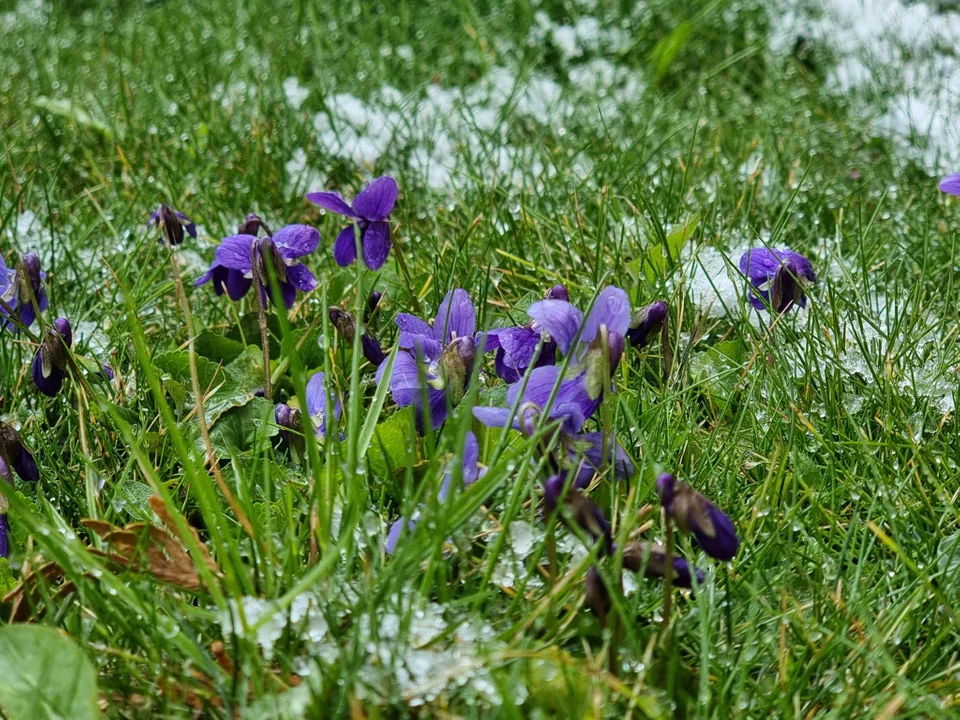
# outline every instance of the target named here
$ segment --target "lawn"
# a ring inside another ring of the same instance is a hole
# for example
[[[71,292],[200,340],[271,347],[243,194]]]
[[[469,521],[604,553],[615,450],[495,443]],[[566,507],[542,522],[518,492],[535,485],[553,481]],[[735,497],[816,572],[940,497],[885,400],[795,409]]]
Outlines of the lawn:
[[[0,510],[0,592],[0,710],[6,717],[439,718],[673,718],[956,717],[960,700],[960,479],[955,404],[960,357],[957,226],[960,203],[937,183],[960,166],[958,108],[960,13],[954,3],[890,0],[610,2],[536,0],[396,3],[11,0],[0,4],[0,289],[0,397]],[[765,278],[751,259],[773,258]]]

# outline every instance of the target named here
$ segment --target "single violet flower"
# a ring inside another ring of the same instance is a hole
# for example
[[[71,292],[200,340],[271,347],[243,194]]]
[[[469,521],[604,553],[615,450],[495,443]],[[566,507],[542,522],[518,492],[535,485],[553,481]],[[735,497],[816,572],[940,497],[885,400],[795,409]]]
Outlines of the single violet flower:
[[[299,409],[290,407],[287,403],[280,403],[275,406],[275,422],[278,427],[281,441],[289,446],[298,459],[304,458],[304,442],[302,430],[302,417]]]
[[[401,350],[397,353],[389,382],[392,396],[399,407],[413,405],[418,411],[418,424],[422,430],[438,428],[448,416],[448,407],[457,406],[466,393],[479,341],[484,344],[480,352],[493,348],[493,343],[485,333],[476,334],[476,311],[467,291],[457,289],[449,292],[441,303],[433,327],[423,320],[405,313],[397,315],[396,323],[400,329],[399,345]],[[378,369],[376,379],[378,384],[382,381],[389,359],[385,359]],[[422,408],[424,392],[427,397],[428,408]],[[421,375],[426,385],[421,387]],[[431,424],[427,428],[427,416]]]
[[[337,331],[352,348],[355,339],[357,326],[357,321],[351,313],[333,305],[328,310],[329,317],[332,324]],[[378,339],[365,327],[361,339],[361,346],[364,357],[375,367],[379,367],[385,357]]]
[[[734,558],[739,547],[739,540],[734,526],[729,517],[698,492],[672,475],[664,473],[659,476],[656,483],[657,490],[667,516],[673,520],[682,531],[692,533],[703,550],[709,555],[720,560],[730,560]]]
[[[320,240],[320,232],[310,226],[297,224],[284,227],[271,236],[260,237],[250,234],[240,234],[224,238],[216,252],[215,262],[204,276],[199,279],[196,284],[202,284],[212,279],[219,295],[225,287],[232,300],[237,300],[245,294],[256,277],[262,297],[269,297],[279,304],[272,294],[268,268],[272,266],[277,278],[284,306],[289,309],[295,302],[297,290],[308,293],[317,287],[317,282],[312,272],[299,259],[317,250]],[[235,273],[225,273],[217,268],[225,268]]]
[[[35,385],[43,394],[53,397],[58,393],[63,383],[69,358],[68,350],[72,345],[72,330],[69,322],[66,318],[60,317],[55,320],[52,326],[48,327],[35,354],[32,366],[32,377]]]
[[[0,315],[6,315],[10,312],[16,312],[21,324],[26,327],[31,327],[37,318],[37,310],[42,312],[48,308],[49,303],[44,284],[46,273],[42,271],[39,257],[34,253],[26,253],[20,257],[15,270],[9,270],[0,255],[0,299],[3,303],[0,307]],[[8,327],[17,327],[7,319],[4,324]]]
[[[805,287],[816,283],[816,277],[811,263],[806,257],[791,250],[761,247],[748,250],[740,259],[739,264],[740,272],[747,277],[752,286],[748,299],[757,310],[762,310],[769,305],[778,313],[784,313],[796,304],[803,308],[806,304]]]
[[[391,234],[389,217],[394,208],[398,194],[397,182],[390,176],[383,176],[374,180],[357,194],[351,206],[336,192],[311,192],[306,196],[309,201],[329,211],[343,216],[356,222],[361,234],[360,240],[364,261],[369,269],[378,270],[385,263],[391,248]],[[345,268],[356,260],[356,242],[353,222],[338,234],[334,246],[334,258],[338,265]]]
[[[660,544],[639,541],[627,544],[623,551],[623,567],[634,572],[638,572],[642,570],[647,577],[666,577],[666,548]],[[691,589],[693,584],[692,580],[691,565],[682,557],[674,556],[672,560],[673,570],[672,584],[676,587]],[[705,572],[699,567],[692,567],[696,577],[698,586],[705,582],[706,576]]]
[[[185,214],[166,205],[161,204],[152,214],[147,224],[147,230],[152,226],[160,229],[163,237],[170,246],[177,246],[183,243],[185,233],[194,239],[198,237],[195,223]]]
[[[447,466],[444,479],[438,494],[438,499],[441,504],[447,500],[453,481],[453,468],[459,463],[461,470],[461,481],[463,489],[470,486],[486,473],[486,468],[481,468],[479,464],[479,445],[476,437],[472,431],[468,431],[465,436],[463,449]],[[406,526],[406,533],[412,532],[420,518],[420,512],[418,511],[405,523],[402,517],[391,525],[385,541],[385,551],[388,555],[393,554]]]
[[[0,462],[6,470],[5,479],[10,482],[9,472],[11,468],[23,480],[29,482],[35,482],[39,480],[39,471],[34,458],[32,454],[24,444],[15,428],[8,423],[0,421]]]
[[[532,322],[522,326],[490,330],[489,334],[496,346],[495,367],[497,375],[508,383],[514,383],[521,379],[530,366],[539,367],[556,364],[557,343],[544,331],[534,329]],[[555,285],[547,294],[547,299],[567,301],[570,296],[563,285]],[[538,356],[537,351],[539,346],[540,351]]]
[[[238,301],[245,296],[252,284],[252,279],[245,276],[243,272],[230,269],[222,265],[215,259],[206,273],[193,282],[196,287],[212,281],[215,293],[220,296],[225,293],[234,301]],[[261,229],[268,233],[266,226],[256,214],[250,213],[238,228],[238,235],[250,235],[258,237]]]

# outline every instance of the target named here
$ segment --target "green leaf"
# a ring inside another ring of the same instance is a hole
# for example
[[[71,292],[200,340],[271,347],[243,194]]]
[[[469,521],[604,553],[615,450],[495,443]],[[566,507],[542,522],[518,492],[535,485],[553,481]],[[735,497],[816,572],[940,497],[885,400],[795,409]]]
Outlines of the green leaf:
[[[698,212],[689,217],[682,226],[674,230],[666,236],[666,240],[667,250],[671,259],[676,262],[679,259],[683,246],[691,239],[698,225],[700,217]]]
[[[92,663],[73,640],[51,628],[36,625],[14,624],[0,629],[0,707],[8,718],[91,720],[98,717],[96,673]]]
[[[245,405],[226,411],[210,431],[211,442],[216,452],[222,457],[229,457],[238,453],[244,453],[254,448],[258,432],[265,431],[268,438],[278,434],[279,430],[273,422],[273,405],[264,398],[255,397]],[[202,453],[205,449],[202,439],[197,437],[197,447]]]
[[[244,344],[223,335],[216,334],[205,328],[195,340],[195,349],[198,354],[217,363],[229,363],[236,359],[245,349]]]
[[[128,481],[119,486],[119,493],[126,504],[123,509],[133,517],[141,519],[152,518],[153,512],[149,507],[148,502],[148,498],[155,493],[152,488],[145,484],[137,481]]]
[[[249,345],[229,364],[221,366],[202,356],[197,356],[197,372],[201,390],[205,392],[212,391],[203,404],[208,422],[213,425],[221,415],[229,409],[247,404],[255,397],[255,393],[263,388],[263,378],[262,357],[259,347]],[[166,375],[186,387],[190,387],[189,356],[187,351],[174,351],[161,354],[154,358],[154,365]],[[192,403],[192,396],[188,400]]]
[[[520,315],[524,315],[531,305],[543,299],[540,295],[531,291],[521,297],[513,303],[513,310]]]
[[[376,432],[366,459],[371,469],[381,477],[386,477],[391,471],[413,464],[416,460],[416,434],[412,409],[405,409],[396,413],[376,427]]]
[[[658,80],[662,79],[667,73],[681,51],[688,43],[692,32],[693,26],[690,21],[684,21],[679,25],[667,36],[657,43],[652,53],[652,57],[656,76]]]

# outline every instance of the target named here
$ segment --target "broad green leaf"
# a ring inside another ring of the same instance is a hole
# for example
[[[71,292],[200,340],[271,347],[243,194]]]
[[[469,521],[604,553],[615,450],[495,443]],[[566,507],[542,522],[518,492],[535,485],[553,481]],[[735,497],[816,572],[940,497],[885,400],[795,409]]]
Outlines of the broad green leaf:
[[[224,335],[217,334],[209,330],[203,330],[195,340],[195,349],[198,354],[216,363],[229,363],[236,359],[246,348],[243,344]]]
[[[416,433],[413,421],[413,413],[405,409],[396,413],[376,427],[375,435],[367,455],[367,461],[370,468],[381,477],[385,477],[391,470],[404,467],[416,460]]]
[[[656,45],[652,53],[655,73],[658,80],[664,77],[681,51],[688,44],[693,28],[692,22],[684,21]]]
[[[21,624],[14,624],[0,629],[0,707],[7,718],[39,720],[91,720],[98,717],[96,674],[94,667],[82,650],[72,639],[49,627]]]
[[[219,420],[210,430],[211,443],[219,456],[226,457],[239,453],[245,453],[253,448],[258,432],[266,432],[267,437],[274,437],[279,431],[273,421],[273,405],[264,398],[255,397],[243,406],[229,409],[220,416]],[[205,451],[202,438],[197,437],[197,447],[201,452]]]
[[[148,502],[148,498],[156,493],[147,485],[137,481],[127,481],[120,486],[119,491],[121,497],[127,504],[124,509],[133,516],[139,518],[149,518],[153,516],[153,512],[149,507]]]
[[[666,240],[667,250],[671,259],[676,262],[679,259],[683,246],[691,239],[699,223],[699,214],[697,213],[689,217],[682,226],[674,230],[666,236]]]

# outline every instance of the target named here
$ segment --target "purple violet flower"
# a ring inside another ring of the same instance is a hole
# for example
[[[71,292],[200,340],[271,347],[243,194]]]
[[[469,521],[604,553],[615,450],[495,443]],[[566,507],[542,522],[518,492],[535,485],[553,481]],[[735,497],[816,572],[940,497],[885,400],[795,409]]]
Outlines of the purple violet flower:
[[[944,193],[956,196],[960,196],[960,174],[952,174],[941,179],[938,186],[939,190]]]
[[[0,514],[0,557],[8,558],[10,550],[9,546],[10,528],[8,514],[5,507]],[[0,505],[8,505],[6,498],[1,498]]]
[[[533,322],[525,325],[491,330],[489,334],[496,346],[495,367],[497,375],[508,383],[514,383],[521,379],[532,363],[534,367],[553,366],[556,362],[557,343],[545,332],[533,329]],[[569,295],[564,285],[556,285],[548,291],[546,299],[568,301]],[[539,355],[535,354],[542,338],[543,342]]]
[[[306,196],[309,201],[327,210],[355,221],[360,230],[360,238],[364,261],[369,269],[378,270],[385,263],[391,248],[391,234],[389,217],[394,208],[398,194],[397,182],[391,176],[383,176],[374,180],[359,192],[351,206],[336,192],[311,192]],[[338,234],[334,246],[334,259],[342,268],[356,261],[356,242],[353,222]]]
[[[664,473],[659,476],[656,483],[657,490],[667,516],[673,520],[682,531],[692,533],[703,550],[709,555],[720,560],[730,560],[734,558],[739,547],[739,540],[734,526],[729,517],[698,492],[672,475]]]
[[[28,482],[35,482],[39,480],[39,471],[33,456],[24,444],[15,428],[7,423],[0,421],[0,463],[3,467],[4,473],[0,473],[7,482],[11,482],[10,469],[12,468],[21,479]]]
[[[22,255],[15,270],[9,270],[0,255],[0,298],[7,307],[0,306],[0,316],[7,316],[7,310],[16,311],[21,324],[28,328],[37,320],[36,310],[44,311],[48,308],[49,302],[44,285],[46,273],[42,271],[39,257],[33,252]],[[7,319],[3,325],[13,328],[17,327]]]
[[[168,206],[161,204],[152,214],[147,224],[147,230],[153,225],[161,230],[162,235],[171,246],[178,246],[183,242],[185,233],[194,239],[198,237],[195,223],[186,215]]]
[[[321,438],[326,437],[327,423],[327,392],[325,384],[325,375],[321,370],[312,375],[307,384],[306,391],[307,413],[310,419],[316,437]],[[342,403],[338,394],[334,399],[332,405],[333,420],[339,421],[342,411]]]
[[[356,319],[351,313],[333,305],[328,310],[330,320],[334,327],[343,337],[346,342],[352,347],[355,338],[357,325]],[[364,357],[376,368],[386,359],[378,340],[368,329],[364,328],[361,338],[361,346]]]
[[[60,317],[55,320],[52,326],[48,327],[35,354],[32,366],[32,377],[35,385],[43,394],[53,397],[58,393],[63,383],[69,358],[67,349],[72,346],[72,330],[69,322],[66,318]]]
[[[623,555],[623,567],[634,572],[644,571],[646,577],[666,577],[666,550],[663,545],[640,541],[627,544],[624,548]],[[692,585],[691,565],[682,557],[674,556],[672,560],[673,570],[673,586],[690,589]],[[697,580],[698,585],[702,584],[706,578],[705,572],[700,567],[693,567]]]
[[[392,396],[399,407],[413,405],[418,411],[418,425],[429,430],[439,427],[447,418],[448,406],[456,406],[465,395],[478,349],[478,339],[483,341],[482,352],[493,348],[493,343],[485,333],[476,334],[476,315],[474,305],[467,292],[460,288],[449,292],[441,303],[433,326],[412,315],[400,313],[395,320],[400,330],[399,345],[401,350],[397,353],[389,382]],[[376,383],[382,382],[389,359],[385,359],[376,373]],[[422,406],[424,391],[427,396],[430,426],[426,428],[426,412]],[[425,388],[421,386],[421,375],[426,384]]]
[[[252,284],[252,278],[247,278],[242,272],[224,267],[215,259],[206,273],[195,281],[193,285],[198,286],[213,281],[214,292],[218,295],[226,294],[234,301],[238,301],[245,296]],[[238,229],[238,235],[251,235],[257,237],[261,229],[268,233],[266,226],[256,214],[250,213]]]
[[[532,435],[555,387],[559,385],[547,418],[560,423],[558,442],[565,452],[571,464],[576,463],[574,485],[579,488],[587,487],[594,474],[602,467],[603,432],[580,434],[584,424],[598,406],[598,402],[590,397],[580,375],[569,380],[560,380],[560,369],[555,366],[547,366],[531,371],[518,406],[517,402],[523,382],[512,385],[507,389],[507,407],[473,407],[473,416],[487,427],[504,427],[511,419],[511,408],[516,404],[518,408],[511,426],[527,435]],[[612,456],[610,460],[616,479],[630,478],[634,472],[633,464],[619,443],[611,443],[610,449]]]
[[[644,348],[652,338],[661,333],[666,324],[668,307],[665,301],[657,301],[640,309],[632,318],[626,336],[633,348]]]
[[[485,475],[486,469],[479,466],[479,447],[477,439],[473,432],[469,431],[465,434],[463,450],[447,466],[444,479],[438,494],[439,503],[443,503],[447,500],[453,479],[453,468],[459,461],[461,468],[461,478],[463,489],[469,486]],[[420,516],[419,510],[405,524],[402,517],[392,524],[388,532],[385,542],[385,552],[389,555],[395,551],[405,526],[408,533],[415,528]]]
[[[753,288],[749,296],[750,303],[758,310],[762,310],[769,305],[779,314],[789,310],[795,303],[804,308],[806,303],[805,286],[816,283],[816,278],[811,262],[802,255],[791,250],[761,247],[748,250],[740,259],[739,264],[740,272],[747,277]]]
[[[321,235],[315,228],[305,225],[296,224],[283,227],[272,236],[258,237],[253,234],[243,233],[225,238],[217,249],[215,259],[208,272],[196,281],[196,286],[213,280],[215,292],[222,294],[225,290],[233,300],[240,300],[251,286],[254,277],[258,276],[262,297],[272,296],[267,263],[271,263],[277,277],[284,306],[289,309],[295,302],[297,290],[308,293],[317,287],[317,282],[311,271],[299,259],[315,251],[319,245]],[[259,229],[264,225],[256,217],[256,228],[248,227],[243,229]]]
[[[609,361],[609,374],[614,373],[624,349],[625,337],[631,318],[630,304],[625,292],[618,287],[610,286],[601,291],[596,299],[589,315],[585,318],[580,310],[567,301],[547,299],[534,304],[527,310],[534,322],[534,327],[545,330],[564,355],[572,355],[575,372],[582,376],[589,397],[599,405],[603,390],[604,377],[607,373],[603,366],[604,357]]]
[[[278,427],[281,441],[289,446],[298,460],[304,458],[304,442],[302,430],[302,417],[299,409],[290,407],[287,403],[280,403],[275,406],[275,422]]]

